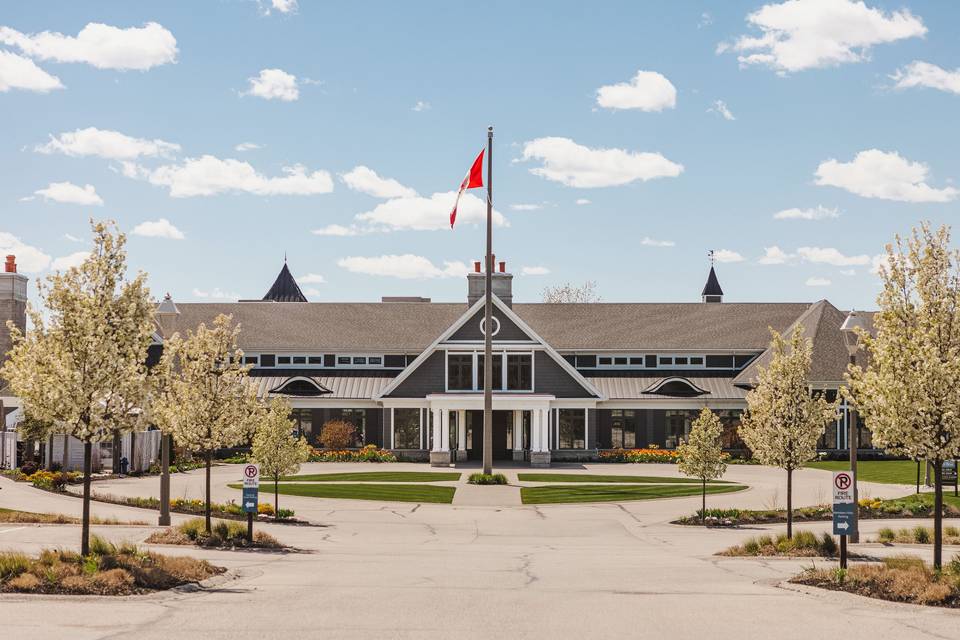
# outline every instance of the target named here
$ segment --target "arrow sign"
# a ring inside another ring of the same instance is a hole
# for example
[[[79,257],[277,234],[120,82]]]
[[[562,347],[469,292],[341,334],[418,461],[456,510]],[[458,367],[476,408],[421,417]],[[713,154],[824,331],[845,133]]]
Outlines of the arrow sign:
[[[842,530],[846,531],[850,526],[851,525],[847,522],[844,521],[842,522],[837,523],[836,528]]]

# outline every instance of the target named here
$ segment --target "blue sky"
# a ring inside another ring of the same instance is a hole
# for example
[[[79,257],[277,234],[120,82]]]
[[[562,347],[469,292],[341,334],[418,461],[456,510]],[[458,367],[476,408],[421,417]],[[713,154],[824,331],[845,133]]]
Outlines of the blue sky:
[[[467,198],[454,231],[442,228],[454,191],[494,124],[494,202],[505,223],[495,229],[495,252],[515,274],[515,297],[534,302],[547,285],[595,280],[604,301],[696,301],[706,275],[708,249],[722,251],[717,271],[729,301],[806,301],[827,298],[842,307],[872,308],[879,283],[871,268],[886,242],[923,220],[951,224],[958,211],[960,56],[958,4],[920,1],[668,2],[427,2],[409,3],[212,0],[204,2],[55,2],[6,4],[0,12],[0,95],[4,124],[0,152],[0,251],[15,251],[34,277],[71,263],[89,244],[88,217],[115,219],[129,238],[130,266],[148,271],[153,293],[191,301],[261,297],[285,258],[313,301],[370,301],[385,295],[425,295],[437,300],[464,300],[462,270],[484,251],[480,201]],[[773,217],[789,210],[812,219]]]

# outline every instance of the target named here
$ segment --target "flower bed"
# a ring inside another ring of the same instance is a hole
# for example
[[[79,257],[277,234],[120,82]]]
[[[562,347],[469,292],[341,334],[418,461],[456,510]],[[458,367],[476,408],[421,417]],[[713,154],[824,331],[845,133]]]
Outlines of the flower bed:
[[[643,448],[639,449],[616,449],[599,452],[599,457],[601,461],[606,462],[629,463],[656,463],[673,464],[677,462],[679,457],[678,453],[674,450],[654,448]]]
[[[97,501],[154,510],[160,510],[160,500],[154,497],[129,497],[95,493],[91,498]],[[294,518],[295,512],[289,509],[280,509],[278,513],[274,513],[274,507],[268,503],[258,503],[258,520],[262,520],[280,523],[288,522],[293,523],[300,523]],[[200,499],[175,498],[170,501],[170,508],[172,512],[194,515],[205,515],[205,502]],[[246,519],[246,513],[240,504],[230,501],[226,503],[211,503],[211,513],[216,517],[235,519]]]
[[[56,472],[41,470],[23,478],[35,487],[49,491],[64,491],[66,483],[75,484],[81,482],[83,477],[81,473],[73,471],[69,472],[56,471]]]
[[[321,449],[314,448],[309,460],[311,462],[375,462],[380,463],[397,461],[396,456],[388,450],[379,448],[372,444],[356,450],[350,449],[341,450]]]

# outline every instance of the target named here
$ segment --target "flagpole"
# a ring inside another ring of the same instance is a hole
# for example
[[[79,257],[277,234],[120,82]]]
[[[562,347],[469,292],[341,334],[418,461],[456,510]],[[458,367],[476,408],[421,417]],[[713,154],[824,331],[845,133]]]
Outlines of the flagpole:
[[[487,191],[486,250],[484,335],[484,402],[483,425],[483,443],[482,458],[484,475],[492,473],[492,361],[492,336],[493,330],[492,317],[492,279],[493,263],[492,240],[492,151],[493,127],[489,125],[488,130],[487,165]]]

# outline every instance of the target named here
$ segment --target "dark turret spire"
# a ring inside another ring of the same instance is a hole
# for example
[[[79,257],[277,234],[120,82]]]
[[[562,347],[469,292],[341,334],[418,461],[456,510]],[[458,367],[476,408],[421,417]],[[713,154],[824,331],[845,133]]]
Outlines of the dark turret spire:
[[[275,281],[269,290],[263,298],[264,301],[287,302],[308,302],[291,273],[287,265],[285,255],[285,261],[283,266]]]
[[[706,303],[717,303],[722,302],[723,296],[723,291],[719,283],[714,266],[714,253],[712,250],[708,253],[711,264],[707,280],[701,293],[702,301]]]

